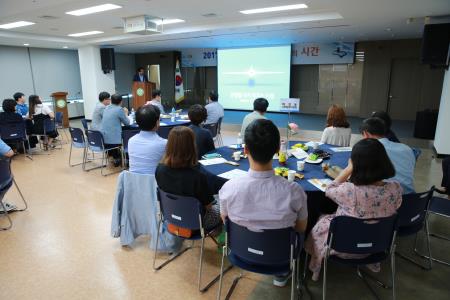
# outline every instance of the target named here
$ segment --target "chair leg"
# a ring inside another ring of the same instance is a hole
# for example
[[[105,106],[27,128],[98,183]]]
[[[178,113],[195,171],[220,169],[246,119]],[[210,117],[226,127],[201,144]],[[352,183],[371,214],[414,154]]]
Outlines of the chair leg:
[[[22,203],[23,201],[25,207],[22,209],[16,209],[16,211],[25,211],[28,207],[28,205],[21,191],[14,178],[13,177],[13,182],[22,200]]]
[[[296,287],[297,268],[297,261],[295,258],[293,261],[291,273],[291,300],[294,300]]]
[[[239,276],[235,277],[231,286],[225,298],[225,300],[229,300],[237,285],[240,280],[243,276],[242,270],[241,269]]]
[[[0,227],[0,230],[9,230],[12,226],[12,221],[4,204],[3,200],[0,200],[0,204],[3,209],[4,214],[3,212],[4,218],[5,216],[8,220],[9,224],[7,227]],[[3,196],[4,195],[0,196],[3,197]]]
[[[450,266],[450,262],[448,262],[438,259],[432,257],[431,250],[430,237],[434,237],[442,239],[449,241],[450,239],[447,238],[439,235],[434,234],[429,232],[428,221],[427,219],[425,222],[425,230],[427,241],[427,245],[428,255],[423,254],[418,251],[416,243],[415,244],[414,249],[415,253],[423,258],[427,259],[429,260],[430,270],[432,265],[432,261],[448,266]]]
[[[224,259],[226,254],[227,248],[225,245],[222,248],[222,254],[221,265],[220,274],[219,287],[217,296],[217,300],[220,300],[221,296],[222,287],[223,283],[223,278],[224,274],[223,270],[224,266]]]
[[[326,298],[326,291],[327,285],[326,287],[327,281],[326,282],[327,276],[327,264],[328,256],[325,256],[323,264],[324,264],[323,277],[323,292],[322,290],[323,296],[323,300],[327,299]]]
[[[393,300],[396,300],[396,295],[395,278],[396,273],[395,264],[395,251],[396,245],[394,245],[393,248],[394,248],[392,252],[391,253],[391,270],[392,288],[392,292]]]

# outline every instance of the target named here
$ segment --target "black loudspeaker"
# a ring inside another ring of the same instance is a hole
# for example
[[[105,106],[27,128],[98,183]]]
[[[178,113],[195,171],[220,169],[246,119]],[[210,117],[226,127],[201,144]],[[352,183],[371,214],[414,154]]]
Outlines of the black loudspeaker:
[[[101,66],[104,73],[111,73],[112,70],[115,70],[115,60],[114,49],[112,48],[102,48],[101,50],[100,48],[101,62]]]
[[[421,62],[425,64],[429,64],[433,66],[442,67],[447,67],[449,63],[449,55],[450,33],[450,23],[445,23],[441,24],[431,24],[425,25],[423,37],[422,42],[422,47]]]

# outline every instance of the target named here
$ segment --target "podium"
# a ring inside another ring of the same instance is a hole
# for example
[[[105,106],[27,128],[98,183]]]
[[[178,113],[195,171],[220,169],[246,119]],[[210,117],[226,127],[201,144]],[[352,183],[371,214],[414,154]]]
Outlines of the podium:
[[[55,92],[51,94],[52,99],[53,98],[55,114],[57,112],[62,112],[63,114],[63,120],[62,124],[64,128],[68,128],[69,126],[69,120],[67,104],[67,97],[68,93],[66,92]]]
[[[132,88],[133,100],[133,106],[134,110],[136,110],[140,107],[144,105],[147,101],[151,100],[152,94],[152,92],[155,88],[155,83],[149,82],[139,82],[135,81],[137,82],[133,82]]]

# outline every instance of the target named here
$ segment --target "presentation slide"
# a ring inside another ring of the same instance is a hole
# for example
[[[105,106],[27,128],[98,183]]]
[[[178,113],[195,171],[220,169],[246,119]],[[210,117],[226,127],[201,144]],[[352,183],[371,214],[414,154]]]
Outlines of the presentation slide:
[[[251,48],[229,49],[218,49],[218,91],[220,103],[227,109],[232,109],[253,110],[253,101],[258,97],[266,98],[269,102],[268,111],[280,111],[280,99],[285,98],[289,98],[290,80],[291,54],[291,45],[281,46]]]

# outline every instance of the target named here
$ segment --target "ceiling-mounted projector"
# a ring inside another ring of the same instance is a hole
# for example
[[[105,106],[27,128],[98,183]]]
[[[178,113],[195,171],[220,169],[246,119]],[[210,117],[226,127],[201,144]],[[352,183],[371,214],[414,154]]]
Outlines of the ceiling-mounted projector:
[[[158,25],[158,21],[161,19],[145,15],[141,15],[143,16],[139,16],[124,18],[124,33],[143,34],[153,34],[162,33],[162,26],[160,21]]]

